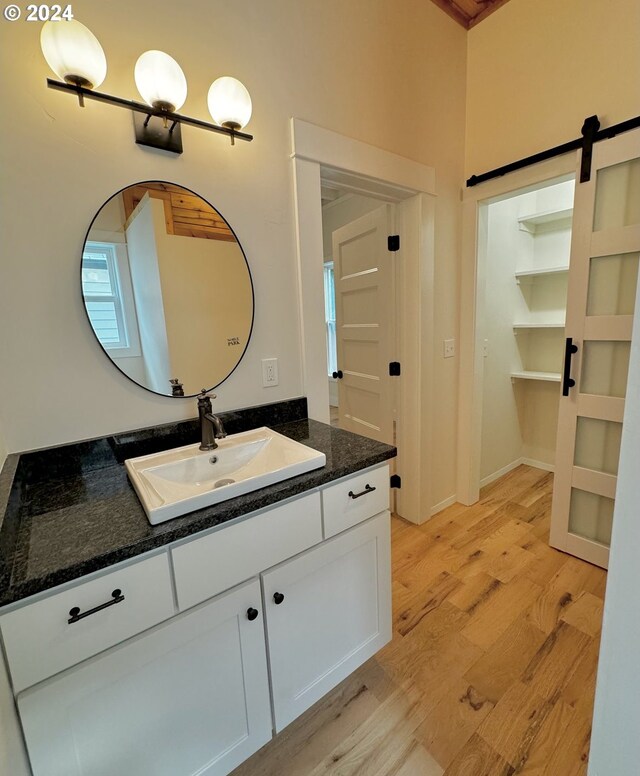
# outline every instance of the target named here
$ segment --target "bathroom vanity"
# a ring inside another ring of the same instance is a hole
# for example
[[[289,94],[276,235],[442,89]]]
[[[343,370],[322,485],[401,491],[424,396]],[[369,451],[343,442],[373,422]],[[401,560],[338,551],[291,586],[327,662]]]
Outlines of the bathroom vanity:
[[[237,430],[266,425],[327,455],[325,467],[155,526],[149,524],[125,473],[124,459],[192,442],[194,424],[184,423],[9,458],[3,475],[4,519],[0,533],[0,625],[6,662],[34,776],[221,776],[232,771],[391,639],[391,596],[389,518],[389,461],[396,453],[392,447],[305,419],[304,399],[269,412],[230,415],[224,422]]]

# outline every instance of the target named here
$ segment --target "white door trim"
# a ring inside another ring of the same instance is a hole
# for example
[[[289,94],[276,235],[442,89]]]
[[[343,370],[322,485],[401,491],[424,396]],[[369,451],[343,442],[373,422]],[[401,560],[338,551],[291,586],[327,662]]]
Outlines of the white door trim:
[[[545,182],[555,182],[558,178],[575,175],[577,152],[572,152],[464,190],[462,208],[462,240],[460,358],[458,413],[457,501],[468,506],[479,500],[483,374],[484,367],[480,337],[484,321],[483,297],[484,291],[487,205],[505,198],[516,191],[538,188]]]
[[[401,273],[408,283],[402,283],[399,328],[402,339],[400,346],[403,371],[398,410],[397,439],[399,472],[403,478],[403,489],[397,492],[396,511],[408,520],[419,523],[429,518],[432,506],[430,477],[431,449],[432,375],[434,358],[432,318],[434,249],[435,171],[425,165],[292,117],[291,123],[298,269],[298,305],[301,332],[302,380],[308,403],[309,418],[329,423],[329,396],[326,369],[326,349],[323,292],[323,261],[321,195],[321,168],[331,168],[332,176],[363,193],[407,203],[399,219],[401,242],[407,249],[399,253],[410,259]],[[408,287],[409,279],[420,281],[418,286]],[[424,326],[414,326],[420,320]]]

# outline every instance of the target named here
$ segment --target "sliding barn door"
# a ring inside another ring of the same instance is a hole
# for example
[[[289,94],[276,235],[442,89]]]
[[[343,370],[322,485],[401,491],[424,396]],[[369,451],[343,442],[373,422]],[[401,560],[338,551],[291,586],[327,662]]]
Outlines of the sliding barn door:
[[[640,129],[594,144],[591,181],[576,184],[566,326],[567,339],[560,406],[550,541],[553,546],[604,568],[608,563],[623,416],[626,397],[631,335],[636,296],[640,250]]]
[[[336,308],[336,329],[338,370],[339,422],[341,428],[387,443],[393,444],[393,378],[389,374],[389,363],[393,358],[395,339],[395,316],[394,253],[388,250],[388,240],[393,222],[393,205],[385,205],[340,228],[333,233],[333,250]]]

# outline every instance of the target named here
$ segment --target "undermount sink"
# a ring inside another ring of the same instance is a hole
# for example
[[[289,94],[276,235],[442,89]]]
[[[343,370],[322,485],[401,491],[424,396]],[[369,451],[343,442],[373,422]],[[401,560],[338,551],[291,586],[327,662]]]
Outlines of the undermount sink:
[[[151,524],[156,524],[325,466],[327,458],[324,454],[269,429],[264,427],[229,436],[219,441],[216,450],[200,451],[198,443],[124,461],[128,475]]]

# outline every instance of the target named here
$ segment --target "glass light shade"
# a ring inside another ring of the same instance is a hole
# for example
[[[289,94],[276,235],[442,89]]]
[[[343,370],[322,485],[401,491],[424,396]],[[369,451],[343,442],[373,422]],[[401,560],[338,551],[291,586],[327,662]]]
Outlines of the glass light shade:
[[[135,82],[138,90],[145,102],[155,108],[170,111],[178,111],[185,101],[187,96],[187,82],[184,74],[178,63],[166,53],[156,50],[149,50],[141,55],[137,60],[134,71]]]
[[[96,88],[105,80],[107,69],[106,57],[100,43],[90,30],[75,18],[69,21],[48,21],[43,25],[40,38],[42,51],[47,62],[51,68],[61,80],[90,88]]]
[[[241,130],[249,122],[252,112],[252,102],[248,91],[242,83],[233,77],[224,76],[218,79],[212,83],[208,93],[208,107],[213,120],[219,125]]]

